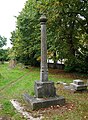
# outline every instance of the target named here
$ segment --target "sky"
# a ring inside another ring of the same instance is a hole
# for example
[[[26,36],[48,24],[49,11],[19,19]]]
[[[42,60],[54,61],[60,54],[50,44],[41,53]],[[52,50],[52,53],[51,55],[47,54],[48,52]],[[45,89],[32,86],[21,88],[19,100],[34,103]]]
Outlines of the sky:
[[[0,35],[6,37],[7,39],[7,46],[3,47],[6,48],[11,47],[10,40],[9,40],[11,36],[11,33],[14,29],[15,31],[16,25],[16,18],[13,16],[18,16],[20,11],[21,11],[25,4],[25,2],[28,0],[0,0]]]

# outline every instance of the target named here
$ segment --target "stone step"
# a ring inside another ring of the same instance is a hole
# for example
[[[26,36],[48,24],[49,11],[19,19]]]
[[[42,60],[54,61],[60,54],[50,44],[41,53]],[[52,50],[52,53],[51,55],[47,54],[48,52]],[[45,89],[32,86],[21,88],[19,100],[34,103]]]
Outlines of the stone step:
[[[75,90],[87,90],[87,85],[79,85],[72,83],[70,83],[70,87]]]
[[[24,94],[23,97],[24,99],[28,104],[32,110],[37,110],[41,108],[47,108],[51,106],[60,105],[61,106],[65,104],[65,98],[62,96],[58,96],[46,98],[36,98],[31,96],[27,94]]]
[[[75,80],[73,80],[73,83],[79,85],[84,85],[84,81],[79,79]]]

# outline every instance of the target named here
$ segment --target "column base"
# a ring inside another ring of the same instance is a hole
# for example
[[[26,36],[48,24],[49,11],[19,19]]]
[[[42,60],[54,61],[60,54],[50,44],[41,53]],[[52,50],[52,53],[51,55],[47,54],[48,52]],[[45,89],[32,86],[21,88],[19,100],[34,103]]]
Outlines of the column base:
[[[37,110],[43,108],[47,108],[51,106],[60,105],[61,106],[65,104],[65,98],[61,96],[57,96],[44,99],[45,98],[38,98],[32,97],[27,94],[24,94],[24,100],[28,103],[29,107],[33,110]]]
[[[52,97],[56,96],[56,90],[54,86],[54,82],[50,81],[44,82],[39,81],[35,81],[34,89],[35,93],[35,96],[38,98],[45,98]]]

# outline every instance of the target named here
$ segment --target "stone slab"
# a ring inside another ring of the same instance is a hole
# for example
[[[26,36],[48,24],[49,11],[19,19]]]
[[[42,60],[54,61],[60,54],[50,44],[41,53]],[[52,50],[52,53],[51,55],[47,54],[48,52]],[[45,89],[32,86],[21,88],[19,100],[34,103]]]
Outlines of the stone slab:
[[[84,81],[79,79],[75,80],[73,80],[73,83],[79,85],[84,85]]]
[[[70,83],[70,88],[74,89],[75,90],[87,90],[87,85],[77,85],[73,83]]]
[[[51,106],[60,105],[64,105],[65,103],[65,98],[61,96],[57,96],[48,98],[37,98],[27,95],[29,94],[24,94],[23,97],[24,99],[29,105],[32,110],[37,110],[41,108],[47,108]]]
[[[87,92],[88,94],[88,90],[86,89],[82,90],[78,90],[71,88],[73,87],[68,86],[64,86],[64,90],[66,90],[71,93],[78,93]]]

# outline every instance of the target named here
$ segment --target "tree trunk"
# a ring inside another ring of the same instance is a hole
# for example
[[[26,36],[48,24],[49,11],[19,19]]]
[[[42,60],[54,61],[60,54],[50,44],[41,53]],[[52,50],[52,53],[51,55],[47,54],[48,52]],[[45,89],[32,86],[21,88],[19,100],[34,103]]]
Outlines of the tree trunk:
[[[57,63],[56,54],[56,52],[54,52],[54,64],[53,68],[56,69],[57,67],[56,68]]]
[[[75,53],[74,42],[74,37],[73,39],[74,33],[73,34],[74,30],[75,21],[71,21],[70,24],[70,26],[69,31],[70,29],[68,36],[68,41],[67,39],[68,46],[69,50],[68,48],[69,52],[68,50],[69,56],[70,58],[70,56],[73,57],[71,56],[75,57]]]

